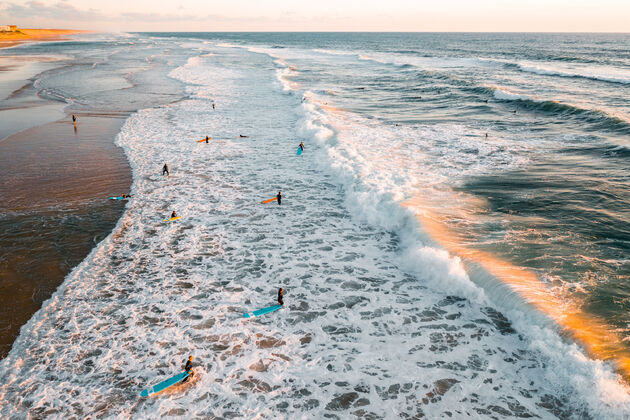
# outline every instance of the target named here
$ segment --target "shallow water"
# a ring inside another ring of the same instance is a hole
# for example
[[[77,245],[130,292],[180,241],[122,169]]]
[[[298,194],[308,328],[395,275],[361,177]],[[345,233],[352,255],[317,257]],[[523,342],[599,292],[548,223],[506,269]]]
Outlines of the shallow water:
[[[255,34],[236,39],[247,47],[234,47],[235,35],[207,35],[208,40],[138,38],[140,43],[156,42],[149,48],[177,50],[176,63],[166,71],[175,82],[185,84],[187,98],[171,104],[144,109],[130,116],[117,139],[133,167],[133,197],[114,231],[69,276],[53,298],[26,325],[8,357],[0,363],[2,413],[61,417],[95,415],[218,417],[345,417],[371,415],[378,417],[538,416],[542,418],[623,418],[628,412],[630,400],[612,365],[590,360],[581,347],[561,335],[551,320],[523,303],[517,292],[480,272],[472,262],[448,254],[415,213],[431,214],[456,241],[532,271],[541,279],[552,272],[544,258],[573,257],[592,239],[541,241],[550,245],[542,252],[514,227],[521,223],[541,231],[545,216],[572,224],[559,207],[526,210],[511,204],[520,191],[515,180],[549,181],[543,188],[529,181],[526,188],[546,192],[557,173],[576,166],[570,159],[546,170],[543,178],[529,170],[577,138],[596,143],[604,140],[590,137],[592,120],[583,119],[584,133],[569,138],[557,131],[568,123],[561,118],[529,114],[525,103],[514,118],[512,101],[492,100],[493,91],[467,86],[463,75],[472,60],[440,57],[437,69],[418,62],[408,67],[366,59],[366,51],[348,52],[357,35],[348,35],[340,46],[334,34],[307,39],[315,45],[298,45],[306,35]],[[141,390],[177,372],[189,354],[194,354],[199,376],[194,386],[146,400],[137,398]],[[273,304],[278,287],[286,288],[285,309],[253,320],[241,319],[244,312]],[[436,80],[443,80],[446,98],[419,103],[412,96],[425,96],[423,89],[434,91]],[[400,41],[365,35],[361,49],[377,50]],[[414,78],[423,82],[407,100],[393,86],[406,86]],[[448,106],[452,95],[469,95],[470,108]],[[621,142],[625,133],[612,127],[606,141]],[[283,205],[256,203],[283,192]],[[569,269],[552,279],[560,284],[573,281]],[[174,209],[184,217],[175,223],[161,222]],[[569,294],[549,288],[550,295],[573,300]],[[166,161],[172,174],[164,178],[158,171]],[[296,157],[298,141],[305,141],[305,153]],[[214,137],[209,144],[195,142],[206,135]],[[591,188],[590,194],[602,194],[603,188]],[[495,177],[505,184],[482,181]],[[605,243],[596,250],[608,255]],[[291,48],[270,48],[282,42]],[[622,205],[614,217],[624,217]]]

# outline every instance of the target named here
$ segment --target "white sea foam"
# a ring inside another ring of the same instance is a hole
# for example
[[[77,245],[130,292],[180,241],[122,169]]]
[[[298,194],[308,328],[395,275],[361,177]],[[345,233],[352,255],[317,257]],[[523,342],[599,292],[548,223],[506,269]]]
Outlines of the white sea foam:
[[[628,399],[608,367],[586,359],[578,348],[562,342],[553,330],[531,325],[528,317],[512,313],[520,337],[489,304],[485,291],[472,282],[458,259],[425,241],[414,214],[398,204],[420,185],[438,186],[446,179],[520,164],[500,140],[482,141],[465,127],[392,127],[321,107],[312,93],[302,105],[299,95],[288,95],[272,81],[276,72],[269,57],[235,48],[209,57],[193,57],[170,75],[186,83],[193,98],[164,107],[140,111],[128,119],[118,139],[133,166],[133,198],[115,230],[69,275],[63,285],[24,328],[9,356],[0,363],[0,416],[11,418],[26,413],[33,417],[178,417],[310,418],[364,416],[399,418],[404,415],[430,418],[508,416],[622,418]],[[140,390],[180,370],[184,358],[194,353],[198,381],[154,398],[139,399]],[[274,303],[277,286],[287,289],[285,308],[273,315],[245,321],[241,313]],[[283,191],[283,204],[258,205],[257,201],[274,196]],[[174,209],[184,218],[176,223],[161,222]],[[163,162],[169,162],[171,177],[158,175]],[[303,156],[295,156],[299,138],[306,141]],[[199,144],[194,141],[207,134],[218,140]],[[443,167],[429,165],[440,155]],[[207,98],[217,102],[216,111],[209,108]]]
[[[542,75],[557,76],[575,78],[583,78],[621,84],[630,84],[630,73],[626,72],[622,72],[617,69],[611,68],[600,68],[596,66],[583,67],[577,67],[569,68],[555,66],[555,67],[529,63],[519,63],[518,68],[522,71]]]
[[[531,96],[518,93],[514,93],[506,88],[500,87],[491,87],[494,92],[494,96],[496,99],[512,101],[519,100],[527,100],[535,102],[541,102],[543,101]]]

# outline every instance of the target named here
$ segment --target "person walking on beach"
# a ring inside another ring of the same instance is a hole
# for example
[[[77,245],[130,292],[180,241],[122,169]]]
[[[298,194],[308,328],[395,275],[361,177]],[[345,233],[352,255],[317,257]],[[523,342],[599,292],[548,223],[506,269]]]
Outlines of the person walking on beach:
[[[162,175],[167,174],[165,175],[170,176],[170,174],[167,164],[165,163],[163,167],[162,174]]]
[[[282,205],[281,204],[282,195],[281,192],[279,192],[276,198],[277,198],[278,205]]]
[[[282,306],[284,305],[283,298],[283,288],[279,288],[278,293],[278,304]]]
[[[186,381],[193,376],[194,376],[194,372],[192,370],[192,363],[193,357],[191,354],[186,362],[184,369],[189,375],[190,376],[188,376],[182,380],[182,383],[188,382]]]

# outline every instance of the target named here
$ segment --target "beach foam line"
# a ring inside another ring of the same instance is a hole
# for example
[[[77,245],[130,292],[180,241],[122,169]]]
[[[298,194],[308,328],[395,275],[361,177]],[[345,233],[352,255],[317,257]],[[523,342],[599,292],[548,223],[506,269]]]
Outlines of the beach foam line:
[[[623,339],[607,324],[595,316],[585,313],[574,303],[564,300],[554,295],[542,281],[532,271],[514,265],[487,252],[471,248],[462,244],[462,240],[446,227],[445,219],[428,209],[421,198],[413,198],[401,204],[413,210],[422,226],[429,236],[452,254],[478,264],[493,276],[508,285],[528,303],[549,317],[565,332],[582,345],[593,358],[611,362],[626,381],[630,384],[630,351],[623,343]]]

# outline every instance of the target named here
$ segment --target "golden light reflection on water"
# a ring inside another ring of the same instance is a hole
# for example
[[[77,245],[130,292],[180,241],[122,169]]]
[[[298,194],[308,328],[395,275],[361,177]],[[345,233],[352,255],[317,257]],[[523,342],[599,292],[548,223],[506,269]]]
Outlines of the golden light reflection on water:
[[[630,383],[630,350],[623,344],[622,337],[616,333],[602,320],[581,310],[578,304],[553,294],[545,283],[540,280],[534,272],[501,259],[488,252],[476,249],[466,245],[465,239],[448,228],[448,221],[455,217],[462,217],[463,210],[450,209],[446,215],[431,207],[423,197],[417,197],[401,203],[414,211],[426,233],[435,241],[451,253],[458,256],[464,260],[478,264],[493,276],[508,285],[526,301],[553,320],[566,333],[582,345],[591,357],[612,362],[626,381]],[[466,203],[466,206],[481,206],[477,203]]]

